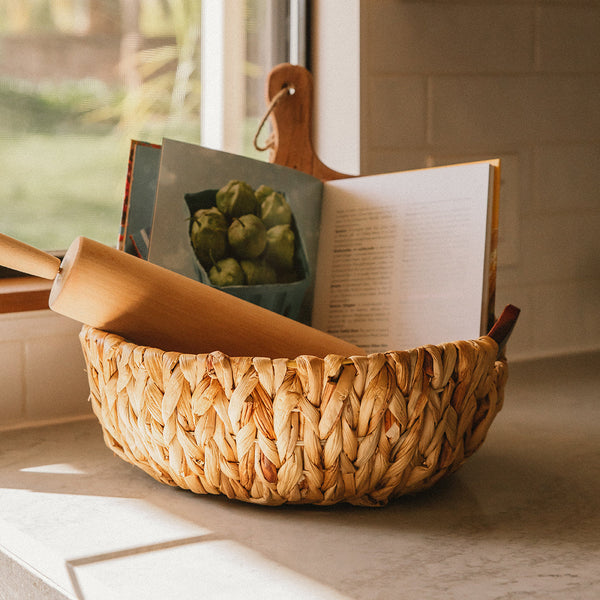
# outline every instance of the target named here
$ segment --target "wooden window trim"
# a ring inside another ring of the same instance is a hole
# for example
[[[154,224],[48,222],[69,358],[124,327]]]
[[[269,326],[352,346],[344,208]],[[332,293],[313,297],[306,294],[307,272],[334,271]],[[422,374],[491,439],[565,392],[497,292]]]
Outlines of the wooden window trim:
[[[19,272],[0,265],[0,314],[23,312],[48,309],[50,291],[53,285],[53,281]],[[53,255],[62,260],[66,251],[48,251]]]
[[[0,279],[0,313],[4,314],[9,313],[30,311],[48,309],[48,303],[50,291],[53,282],[48,280],[35,277],[12,277],[10,278]]]

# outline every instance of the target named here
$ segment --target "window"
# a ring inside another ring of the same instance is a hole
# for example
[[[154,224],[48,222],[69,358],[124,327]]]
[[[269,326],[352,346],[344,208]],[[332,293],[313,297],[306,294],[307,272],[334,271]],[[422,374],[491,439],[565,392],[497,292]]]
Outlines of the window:
[[[251,140],[264,109],[264,79],[273,65],[290,60],[298,62],[298,57],[290,57],[290,22],[295,30],[293,47],[298,51],[304,3],[273,0],[222,1],[218,0],[0,0],[0,194],[0,231],[41,248],[65,249],[77,235],[84,235],[114,246],[117,240],[130,138],[159,142],[165,136],[254,156]]]

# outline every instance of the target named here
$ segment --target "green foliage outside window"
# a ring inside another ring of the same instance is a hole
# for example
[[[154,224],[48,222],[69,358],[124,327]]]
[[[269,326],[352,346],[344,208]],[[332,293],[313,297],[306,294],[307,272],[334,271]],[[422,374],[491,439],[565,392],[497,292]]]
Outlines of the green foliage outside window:
[[[195,142],[200,142],[199,36],[200,26],[200,0],[141,0],[133,12],[121,13],[121,5],[130,0],[0,0],[0,160],[3,176],[0,180],[0,231],[38,246],[53,249],[65,248],[76,235],[86,235],[109,244],[116,243],[126,171],[129,142],[131,138],[159,141],[164,135]],[[108,81],[93,77],[73,78],[66,66],[62,77],[11,71],[11,43],[47,43],[51,49],[62,44],[67,58],[70,44],[75,52],[86,43],[81,40],[86,36],[114,46],[122,64],[120,76]]]

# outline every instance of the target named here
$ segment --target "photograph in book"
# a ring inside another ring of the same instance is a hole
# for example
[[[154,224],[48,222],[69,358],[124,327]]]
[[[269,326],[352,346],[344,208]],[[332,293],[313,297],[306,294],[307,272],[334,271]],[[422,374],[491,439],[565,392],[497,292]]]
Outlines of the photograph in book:
[[[317,253],[323,182],[293,169],[165,138],[162,145],[149,255],[152,262],[294,319],[309,323]]]

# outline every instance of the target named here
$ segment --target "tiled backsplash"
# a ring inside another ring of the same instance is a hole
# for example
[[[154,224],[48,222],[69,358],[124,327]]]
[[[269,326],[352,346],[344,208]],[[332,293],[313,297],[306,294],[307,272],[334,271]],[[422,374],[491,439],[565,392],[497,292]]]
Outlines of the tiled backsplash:
[[[503,159],[497,309],[510,302],[523,308],[521,318],[510,344],[510,355],[516,358],[577,352],[600,348],[600,3],[587,1],[502,1],[474,0],[455,2],[403,0],[360,1],[360,170],[363,174],[415,168],[494,157]],[[346,89],[331,70],[315,82],[338,91],[338,97],[329,99],[343,110]],[[338,168],[334,150],[321,158],[333,168]],[[329,123],[335,113],[319,121],[321,138]],[[326,0],[322,0],[330,12],[335,8]]]
[[[82,352],[78,340],[80,324],[47,310],[0,315],[0,365],[0,429],[77,417],[92,414],[88,398],[89,391]]]

